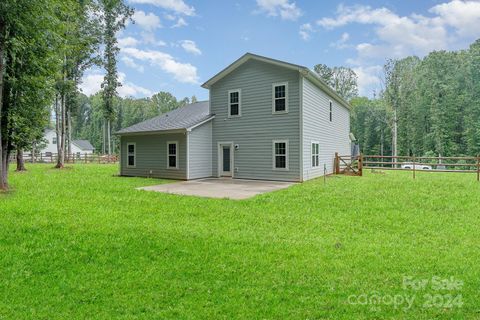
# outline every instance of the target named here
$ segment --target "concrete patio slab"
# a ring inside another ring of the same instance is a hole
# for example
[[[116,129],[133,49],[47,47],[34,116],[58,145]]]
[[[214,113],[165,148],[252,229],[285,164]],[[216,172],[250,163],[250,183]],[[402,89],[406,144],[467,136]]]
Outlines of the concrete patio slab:
[[[237,200],[246,199],[256,195],[283,189],[295,184],[290,182],[267,181],[261,180],[231,179],[229,178],[205,178],[207,179],[192,180],[138,188],[137,189],[141,190],[161,192],[180,195],[185,195],[214,198],[225,198]]]

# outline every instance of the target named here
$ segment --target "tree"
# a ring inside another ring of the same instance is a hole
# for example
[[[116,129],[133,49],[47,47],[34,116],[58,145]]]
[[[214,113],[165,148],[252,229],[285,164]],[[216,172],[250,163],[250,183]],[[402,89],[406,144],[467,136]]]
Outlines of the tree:
[[[314,71],[319,75],[321,79],[325,82],[332,88],[343,98],[348,101],[357,96],[358,96],[358,86],[357,84],[358,78],[356,74],[352,69],[344,67],[335,67],[331,68],[324,64],[318,64],[314,66]]]
[[[103,34],[105,47],[104,52],[104,65],[106,72],[102,86],[103,91],[102,92],[104,107],[105,118],[107,125],[108,153],[110,156],[111,152],[111,123],[114,119],[114,100],[117,95],[117,89],[121,84],[118,79],[117,68],[117,55],[119,51],[117,43],[116,33],[125,27],[125,23],[133,14],[133,9],[124,4],[122,0],[102,0],[100,1],[104,18],[104,25]]]
[[[31,142],[38,135],[38,127],[43,128],[45,111],[48,107],[51,86],[55,69],[59,36],[57,32],[59,25],[56,13],[66,9],[62,1],[48,0],[33,1],[23,0],[0,2],[0,143],[1,164],[0,169],[0,189],[8,189],[8,160],[13,149],[21,150],[27,142]]]

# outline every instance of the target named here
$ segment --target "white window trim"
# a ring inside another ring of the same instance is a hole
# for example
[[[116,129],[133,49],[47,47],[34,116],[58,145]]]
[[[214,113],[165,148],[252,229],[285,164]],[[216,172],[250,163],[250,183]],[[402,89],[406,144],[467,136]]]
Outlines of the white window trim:
[[[131,143],[127,143],[127,150],[126,155],[127,153],[126,161],[127,167],[131,168],[135,168],[136,166],[136,143],[134,142],[129,142]],[[134,146],[134,150],[133,154],[134,158],[134,163],[133,165],[129,165],[129,156],[132,154],[129,151],[129,146],[132,145]]]
[[[317,165],[313,165],[312,161],[312,157],[315,156],[317,156],[320,161],[320,157],[319,158],[320,153],[318,149],[318,153],[315,154],[313,151],[313,144],[317,144],[319,150],[320,143],[317,141],[311,141],[311,142],[310,146],[311,150],[310,164],[312,168],[316,168],[320,167],[320,162],[319,160],[318,162],[319,164]]]
[[[272,114],[283,114],[288,113],[289,108],[288,97],[288,82],[280,82],[278,83],[273,83],[272,86]],[[278,86],[283,86],[281,85],[285,86],[285,111],[275,111],[275,87]]]
[[[179,145],[178,141],[167,141],[167,153],[166,151],[167,157],[167,169],[179,169],[179,160],[178,156],[179,152]],[[175,144],[176,146],[175,151],[176,151],[175,155],[176,159],[176,166],[172,167],[169,164],[169,157],[174,155],[169,153],[169,145],[171,144]]]
[[[273,140],[272,143],[272,169],[276,171],[289,171],[289,140]],[[285,143],[286,147],[286,155],[285,153],[286,159],[286,168],[276,168],[276,161],[275,144],[277,143]]]
[[[332,100],[329,100],[329,122],[333,122],[333,104]]]
[[[232,118],[241,117],[242,113],[242,96],[241,89],[235,89],[233,90],[229,90],[228,93],[228,118]],[[238,94],[238,105],[239,112],[238,110],[238,115],[231,115],[231,107],[230,94],[237,92]]]

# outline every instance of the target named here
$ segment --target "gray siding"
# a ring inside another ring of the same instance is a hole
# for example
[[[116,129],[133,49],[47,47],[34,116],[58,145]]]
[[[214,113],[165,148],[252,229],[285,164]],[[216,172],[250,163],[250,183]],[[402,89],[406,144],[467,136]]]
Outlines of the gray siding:
[[[300,167],[300,101],[299,72],[262,62],[251,60],[236,68],[236,70],[213,85],[210,90],[211,113],[217,115],[213,121],[213,155],[212,159],[214,176],[218,175],[218,142],[232,142],[239,145],[239,149],[234,151],[234,177],[241,178],[297,181],[301,180]],[[288,82],[288,114],[272,114],[272,84],[277,82]],[[273,155],[272,140],[289,140],[289,171],[284,171],[273,170]],[[228,118],[227,114],[228,106],[228,90],[241,89],[241,117]]]
[[[303,144],[303,177],[305,181],[323,175],[324,169],[326,163],[327,173],[333,173],[333,165],[335,152],[339,152],[342,155],[350,155],[350,142],[349,138],[350,128],[350,111],[340,104],[304,77],[303,82]],[[319,167],[312,167],[311,148],[311,144],[314,140],[319,143]],[[333,112],[332,122],[329,121],[329,101],[331,100],[333,104],[332,108]]]
[[[138,135],[121,136],[121,157],[120,161],[121,175],[128,176],[134,176],[153,177],[173,179],[186,179],[186,169],[187,165],[186,158],[186,137],[184,133],[179,133],[175,134]],[[167,141],[177,141],[179,149],[178,153],[179,169],[167,169]],[[127,144],[133,141],[136,145],[136,164],[135,168],[131,167],[127,167]]]
[[[212,122],[210,121],[192,130],[189,134],[188,138],[189,148],[188,152],[189,170],[188,179],[195,179],[207,177],[212,177]]]

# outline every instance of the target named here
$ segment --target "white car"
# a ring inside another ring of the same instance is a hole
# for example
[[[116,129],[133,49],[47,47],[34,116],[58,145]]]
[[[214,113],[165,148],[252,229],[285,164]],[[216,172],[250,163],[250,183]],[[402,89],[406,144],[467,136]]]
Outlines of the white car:
[[[406,169],[425,170],[432,170],[432,168],[431,166],[417,163],[403,163],[401,166],[402,169]]]

